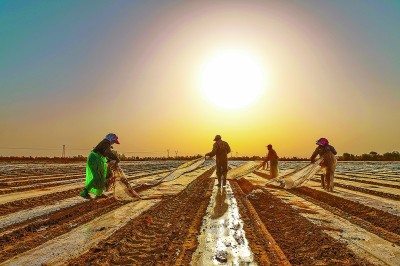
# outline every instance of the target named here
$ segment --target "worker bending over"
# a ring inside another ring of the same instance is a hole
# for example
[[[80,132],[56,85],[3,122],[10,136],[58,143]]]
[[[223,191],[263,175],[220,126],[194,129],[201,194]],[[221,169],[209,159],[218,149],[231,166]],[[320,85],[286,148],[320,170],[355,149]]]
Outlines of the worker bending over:
[[[106,185],[107,167],[107,162],[113,162],[115,163],[119,161],[118,157],[111,151],[113,143],[120,144],[116,135],[112,133],[110,133],[92,150],[88,157],[86,167],[86,177],[85,188],[79,195],[85,198],[90,198],[89,192],[95,194],[97,198],[102,195]]]

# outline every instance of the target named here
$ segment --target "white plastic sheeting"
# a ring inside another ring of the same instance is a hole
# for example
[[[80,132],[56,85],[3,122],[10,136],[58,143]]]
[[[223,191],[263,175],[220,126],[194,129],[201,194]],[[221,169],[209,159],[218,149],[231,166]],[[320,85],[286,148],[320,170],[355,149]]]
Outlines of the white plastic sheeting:
[[[152,185],[150,186],[156,185],[163,182],[167,182],[176,179],[185,173],[193,171],[198,168],[205,162],[205,158],[198,158],[200,159],[193,160],[185,163],[181,165],[174,170],[172,172],[165,176],[150,182],[145,183],[144,185]]]
[[[321,162],[321,158],[314,163],[312,163],[283,176],[280,176],[270,181],[275,181],[281,184],[279,185],[283,187],[286,189],[290,189],[298,187],[302,185],[316,174],[321,168],[322,167],[318,164]]]
[[[243,176],[251,173],[260,168],[262,164],[261,162],[257,162],[251,161],[252,162],[248,162],[240,166],[233,169],[229,170],[227,175],[227,179],[236,179]]]
[[[205,158],[198,158],[200,159],[193,160],[183,164],[163,179],[162,182],[166,182],[171,181],[179,177],[185,173],[190,172],[198,168],[199,167],[205,162]]]

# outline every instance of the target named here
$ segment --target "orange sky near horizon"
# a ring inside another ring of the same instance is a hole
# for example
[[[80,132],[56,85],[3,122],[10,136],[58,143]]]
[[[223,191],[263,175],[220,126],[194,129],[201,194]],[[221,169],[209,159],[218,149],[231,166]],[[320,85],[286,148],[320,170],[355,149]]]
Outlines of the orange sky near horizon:
[[[91,43],[83,58],[75,58],[73,48],[55,52],[55,57],[43,62],[44,69],[30,70],[19,75],[19,83],[9,83],[18,94],[3,101],[0,110],[2,147],[0,156],[15,155],[60,156],[63,143],[67,148],[67,156],[86,155],[109,131],[119,135],[121,145],[115,145],[116,150],[129,156],[166,156],[168,148],[172,156],[177,149],[180,155],[205,154],[211,150],[214,136],[219,133],[230,145],[235,155],[266,155],[266,144],[273,144],[279,156],[309,157],[315,148],[315,141],[321,137],[327,137],[340,154],[347,152],[357,154],[400,150],[399,101],[399,63],[373,61],[376,55],[379,59],[386,48],[371,42],[365,47],[369,32],[359,31],[358,24],[366,20],[375,26],[373,6],[363,14],[353,15],[343,6],[332,4],[297,4],[289,1],[203,2],[178,2],[162,7],[139,7],[149,16],[140,19],[126,12],[125,16],[117,17],[117,11],[105,11],[114,22],[104,27],[93,26],[91,34],[73,41]],[[250,105],[243,108],[227,109],[216,105],[206,99],[200,86],[202,66],[209,60],[229,49],[240,51],[258,61],[265,79],[260,96]],[[330,13],[342,15],[342,20],[332,24]],[[29,87],[26,91],[17,92],[23,86]],[[29,71],[43,71],[28,76]],[[80,30],[78,25],[70,31]],[[31,53],[48,53],[36,50]],[[399,58],[399,51],[392,56]]]

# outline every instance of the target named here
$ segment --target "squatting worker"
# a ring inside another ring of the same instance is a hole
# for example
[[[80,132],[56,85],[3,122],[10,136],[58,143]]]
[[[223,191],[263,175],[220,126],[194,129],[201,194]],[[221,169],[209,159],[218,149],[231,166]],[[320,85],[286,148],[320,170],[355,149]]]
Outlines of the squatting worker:
[[[316,158],[318,154],[322,159],[321,164],[320,162],[321,167],[325,168],[325,174],[321,174],[321,184],[322,188],[330,192],[333,192],[334,184],[334,172],[337,164],[337,160],[335,156],[337,153],[333,146],[329,145],[329,141],[325,138],[320,138],[316,143],[318,146],[313,153],[310,159],[313,164]]]
[[[213,144],[213,148],[211,152],[207,153],[205,156],[207,159],[207,156],[211,158],[211,157],[216,156],[216,173],[218,180],[218,187],[222,186],[221,185],[221,177],[222,179],[222,185],[226,187],[226,178],[228,170],[228,155],[231,151],[230,147],[228,143],[222,140],[220,135],[216,135],[214,139],[215,143]]]
[[[79,195],[85,198],[90,198],[89,192],[95,194],[97,198],[102,195],[106,185],[107,167],[107,162],[117,162],[119,161],[116,155],[111,151],[113,143],[120,144],[116,135],[112,133],[110,133],[92,150],[88,157],[86,167],[86,181],[84,190]]]
[[[271,144],[267,145],[269,146],[266,146],[268,150],[268,154],[267,154],[266,158],[263,163],[263,169],[268,168],[268,161],[270,161],[270,175],[273,179],[274,178],[278,176],[278,160],[279,158],[275,150],[273,149]]]

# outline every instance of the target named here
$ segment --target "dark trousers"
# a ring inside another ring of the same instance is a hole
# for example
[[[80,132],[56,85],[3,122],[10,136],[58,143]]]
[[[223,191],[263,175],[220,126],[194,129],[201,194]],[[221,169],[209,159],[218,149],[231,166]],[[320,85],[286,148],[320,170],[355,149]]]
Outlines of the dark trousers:
[[[226,178],[228,170],[228,164],[227,160],[217,160],[216,163],[216,173],[218,180],[218,184],[221,185],[221,178],[222,180],[222,185],[226,185]]]

